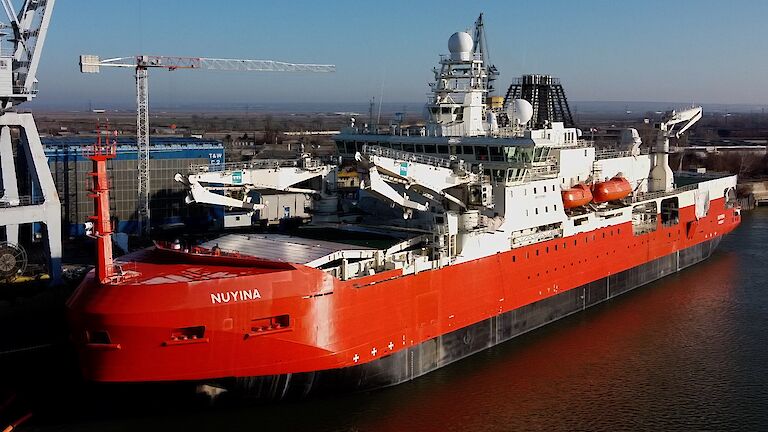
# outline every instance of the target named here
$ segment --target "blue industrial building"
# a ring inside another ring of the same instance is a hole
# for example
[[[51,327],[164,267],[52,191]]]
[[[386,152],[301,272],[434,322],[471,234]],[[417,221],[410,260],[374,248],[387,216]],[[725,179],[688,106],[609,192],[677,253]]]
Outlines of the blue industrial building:
[[[223,220],[223,209],[187,205],[184,201],[186,190],[173,179],[176,173],[186,174],[194,166],[215,166],[225,163],[224,147],[221,141],[181,137],[150,137],[150,207],[151,223],[154,228],[173,225],[185,224],[189,229],[202,230],[220,227]],[[63,231],[66,235],[75,236],[84,234],[83,225],[93,213],[93,200],[88,195],[88,174],[92,169],[91,161],[84,157],[84,150],[96,140],[95,136],[42,137],[43,146],[60,198],[62,207]],[[137,226],[138,166],[136,142],[134,137],[117,137],[117,157],[107,162],[111,183],[111,210],[118,232],[135,233]]]

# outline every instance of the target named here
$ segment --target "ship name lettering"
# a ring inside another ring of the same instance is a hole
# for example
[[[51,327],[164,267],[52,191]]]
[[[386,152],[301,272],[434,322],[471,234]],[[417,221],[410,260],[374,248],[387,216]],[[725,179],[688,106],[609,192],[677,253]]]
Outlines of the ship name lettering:
[[[258,289],[253,289],[249,290],[228,291],[219,293],[210,293],[211,300],[212,304],[236,302],[241,301],[261,299],[260,293]]]

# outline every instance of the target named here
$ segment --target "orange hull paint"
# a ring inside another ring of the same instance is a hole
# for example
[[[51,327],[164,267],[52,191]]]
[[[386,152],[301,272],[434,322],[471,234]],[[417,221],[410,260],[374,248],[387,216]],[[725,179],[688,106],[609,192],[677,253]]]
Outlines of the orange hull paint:
[[[660,225],[654,232],[635,237],[630,223],[541,243],[438,269],[405,276],[396,270],[342,282],[317,269],[295,265],[295,269],[215,267],[220,277],[197,278],[193,281],[163,279],[173,264],[137,262],[137,269],[149,277],[119,285],[97,285],[92,272],[68,302],[74,337],[81,355],[83,371],[88,379],[107,382],[191,380],[287,374],[347,367],[370,362],[445,334],[689,247],[727,233],[737,226],[740,218],[720,200],[713,201],[708,216],[695,222],[694,207],[680,208],[680,223],[670,227]],[[204,332],[189,338],[172,338],[174,329],[204,327]],[[259,298],[241,301],[244,295],[231,292],[258,289]],[[178,263],[174,273],[191,274],[201,265],[184,267]],[[227,302],[215,303],[211,294],[227,292]]]

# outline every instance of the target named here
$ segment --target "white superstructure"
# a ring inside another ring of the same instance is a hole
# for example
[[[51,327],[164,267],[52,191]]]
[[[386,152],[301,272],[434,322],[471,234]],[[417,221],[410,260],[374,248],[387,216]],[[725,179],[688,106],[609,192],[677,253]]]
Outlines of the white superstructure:
[[[494,108],[489,101],[489,69],[468,32],[457,32],[448,41],[450,54],[441,56],[427,105],[427,123],[422,130],[395,128],[385,133],[350,126],[335,138],[341,154],[354,157],[362,174],[360,206],[368,215],[364,221],[368,225],[422,233],[422,250],[396,265],[415,271],[468,261],[544,241],[629,223],[638,234],[654,230],[659,219],[664,223],[675,220],[680,208],[696,206],[698,218],[705,216],[711,200],[723,198],[732,204],[737,177],[728,175],[710,175],[677,183],[667,163],[668,138],[682,134],[701,117],[701,107],[666,114],[659,128],[659,140],[654,151],[641,150],[639,137],[631,132],[617,149],[596,149],[592,143],[583,139],[580,130],[552,121],[543,129],[530,129],[531,106],[526,100],[513,100],[503,109]],[[619,182],[624,190],[618,195],[589,201],[582,205],[569,205],[568,192],[578,184],[601,194]]]

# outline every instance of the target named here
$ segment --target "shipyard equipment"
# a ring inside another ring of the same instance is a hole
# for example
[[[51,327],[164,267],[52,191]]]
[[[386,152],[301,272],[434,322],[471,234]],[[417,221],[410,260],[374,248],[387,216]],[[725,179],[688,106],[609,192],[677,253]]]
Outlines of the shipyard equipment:
[[[0,190],[0,226],[5,226],[5,240],[15,248],[19,249],[19,225],[40,223],[45,228],[47,256],[51,258],[48,267],[53,283],[57,282],[60,276],[61,252],[60,203],[32,113],[18,113],[15,106],[32,100],[38,93],[36,75],[55,0],[25,0],[17,14],[11,0],[1,0],[8,21],[0,24],[1,32],[0,51],[0,132],[0,168],[2,183]],[[18,132],[18,160],[13,159],[12,129]],[[16,253],[3,253],[4,263],[11,267],[10,260]],[[27,176],[19,175],[18,166],[26,166]],[[19,179],[29,178],[20,184]]]
[[[138,186],[138,227],[140,235],[147,234],[150,226],[149,187],[150,178],[149,169],[149,103],[148,72],[150,68],[158,68],[173,71],[177,69],[273,72],[335,72],[335,65],[321,64],[298,64],[269,60],[223,59],[196,57],[181,57],[140,55],[132,57],[123,57],[103,59],[95,55],[80,55],[80,67],[82,73],[98,73],[101,67],[133,68],[135,72],[137,105]]]

